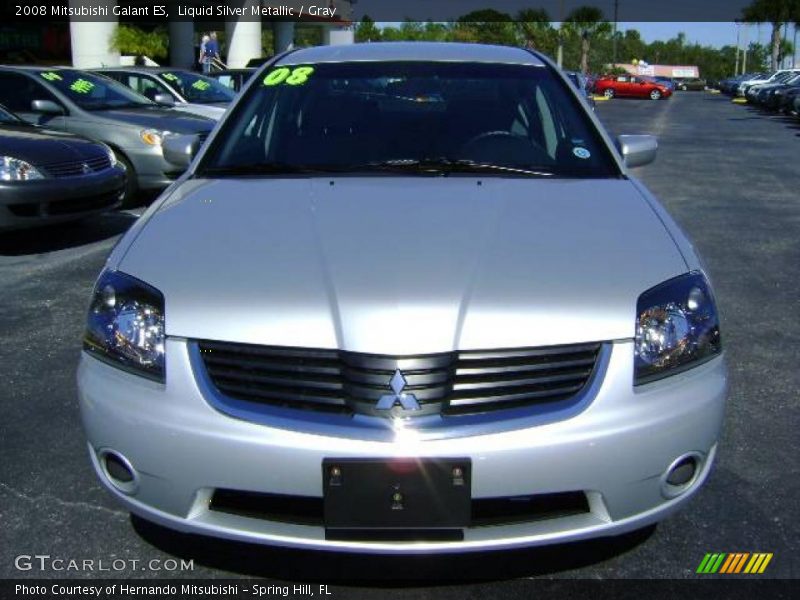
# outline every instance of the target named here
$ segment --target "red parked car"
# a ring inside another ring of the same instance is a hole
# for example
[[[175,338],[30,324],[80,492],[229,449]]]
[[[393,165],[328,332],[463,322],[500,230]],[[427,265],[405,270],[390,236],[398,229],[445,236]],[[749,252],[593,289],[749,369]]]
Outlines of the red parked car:
[[[672,92],[669,88],[655,81],[636,76],[628,75],[622,75],[618,76],[606,76],[598,78],[595,82],[594,87],[594,93],[611,98],[616,96],[627,97],[648,98],[653,100],[657,100],[671,96]]]

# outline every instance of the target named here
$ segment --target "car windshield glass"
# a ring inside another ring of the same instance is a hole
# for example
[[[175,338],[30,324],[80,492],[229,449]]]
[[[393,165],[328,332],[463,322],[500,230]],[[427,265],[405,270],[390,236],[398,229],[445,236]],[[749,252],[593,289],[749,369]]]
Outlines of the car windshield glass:
[[[619,177],[615,160],[578,100],[552,71],[542,66],[422,62],[357,62],[275,67],[261,74],[223,126],[198,169],[198,173],[225,175],[331,172],[344,173],[413,173],[417,174],[476,173],[510,176]]]
[[[175,71],[173,72],[164,72],[159,75],[163,80],[177,90],[189,103],[226,103],[231,101],[235,95],[232,90],[213,78],[185,71]]]
[[[0,123],[9,124],[21,124],[22,122],[20,119],[0,106]]]
[[[42,71],[37,74],[45,81],[56,88],[81,108],[85,110],[98,110],[133,107],[141,107],[156,106],[151,101],[117,82],[101,75],[75,70],[62,69],[58,70]]]

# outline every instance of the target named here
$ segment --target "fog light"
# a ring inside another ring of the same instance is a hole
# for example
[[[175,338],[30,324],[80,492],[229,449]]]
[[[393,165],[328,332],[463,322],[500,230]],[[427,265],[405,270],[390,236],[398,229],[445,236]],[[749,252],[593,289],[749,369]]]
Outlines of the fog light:
[[[695,458],[691,456],[689,457],[685,457],[676,463],[669,472],[666,480],[668,484],[675,486],[682,486],[690,482],[695,476],[697,469],[697,462]]]
[[[139,482],[138,474],[129,461],[124,456],[113,450],[109,449],[103,449],[98,454],[99,463],[108,481],[113,487],[126,494],[133,494],[138,490]]]

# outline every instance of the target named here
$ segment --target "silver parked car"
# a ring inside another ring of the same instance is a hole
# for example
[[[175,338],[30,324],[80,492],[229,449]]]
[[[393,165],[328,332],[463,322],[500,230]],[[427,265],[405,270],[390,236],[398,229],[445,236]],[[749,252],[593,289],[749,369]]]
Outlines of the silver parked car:
[[[0,66],[0,103],[28,122],[48,129],[73,133],[104,143],[112,148],[118,160],[126,169],[127,179],[123,202],[128,204],[138,190],[159,191],[168,186],[175,178],[176,167],[164,159],[161,145],[164,138],[174,134],[197,134],[204,137],[214,127],[215,121],[160,106],[117,82],[103,76],[81,70],[62,68]]]
[[[716,454],[728,386],[714,295],[700,260],[684,234],[629,169],[653,160],[657,144],[648,136],[622,136],[615,147],[576,89],[546,57],[523,49],[467,44],[385,43],[301,49],[280,55],[252,78],[203,148],[192,135],[165,140],[165,156],[179,164],[198,154],[185,174],[142,217],[111,253],[92,296],[78,380],[90,457],[102,483],[133,513],[177,530],[255,542],[314,549],[384,553],[453,552],[528,546],[618,534],[660,521],[688,502],[707,478]]]
[[[153,101],[189,113],[217,120],[222,116],[235,95],[235,92],[214,78],[185,70],[162,67],[116,67],[97,69],[95,71],[115,80]]]

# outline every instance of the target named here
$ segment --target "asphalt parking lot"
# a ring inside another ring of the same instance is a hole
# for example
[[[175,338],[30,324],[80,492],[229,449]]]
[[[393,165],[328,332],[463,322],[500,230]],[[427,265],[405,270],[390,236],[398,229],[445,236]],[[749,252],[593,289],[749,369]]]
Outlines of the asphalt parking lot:
[[[429,598],[428,584],[471,582],[470,594],[528,598],[527,578],[692,578],[705,552],[774,552],[774,557],[764,577],[796,578],[800,573],[798,557],[800,490],[799,454],[800,326],[800,120],[765,116],[720,95],[685,92],[665,101],[612,100],[600,103],[596,111],[611,133],[652,133],[659,136],[660,148],[657,162],[637,172],[694,240],[714,281],[723,318],[723,336],[731,373],[731,393],[717,465],[709,482],[687,509],[653,529],[621,539],[526,551],[436,558],[373,558],[317,555],[188,538],[136,521],[117,506],[97,482],[90,466],[78,413],[74,378],[87,300],[94,280],[116,240],[134,221],[136,213],[117,213],[66,227],[0,235],[0,457],[0,577],[236,577],[254,575],[282,581],[313,580],[333,583],[331,590],[366,597],[387,594],[375,588],[402,582],[418,587],[392,593]],[[18,571],[14,557],[38,554],[67,559],[140,561],[120,571]],[[194,559],[194,570],[168,573],[141,567],[150,560],[176,557]],[[441,594],[463,597],[463,589],[446,587]]]

